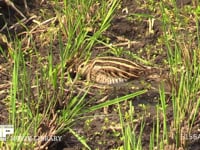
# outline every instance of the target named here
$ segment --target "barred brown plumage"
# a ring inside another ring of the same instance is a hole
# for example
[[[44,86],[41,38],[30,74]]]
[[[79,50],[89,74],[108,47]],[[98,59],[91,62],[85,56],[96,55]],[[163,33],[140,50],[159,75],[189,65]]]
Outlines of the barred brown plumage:
[[[87,81],[91,81],[97,83],[110,85],[112,84],[116,84],[125,82],[143,77],[144,77],[153,73],[154,73],[159,70],[156,68],[150,67],[138,64],[126,59],[114,57],[98,57],[94,59],[87,62],[83,62],[78,68],[78,72],[81,76],[86,78]]]

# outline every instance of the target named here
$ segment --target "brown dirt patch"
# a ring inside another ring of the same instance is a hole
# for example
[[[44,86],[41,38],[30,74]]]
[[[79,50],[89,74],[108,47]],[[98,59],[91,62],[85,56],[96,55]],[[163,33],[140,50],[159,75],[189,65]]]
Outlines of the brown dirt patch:
[[[151,10],[148,8],[143,8],[139,7],[137,2],[129,0],[123,0],[121,9],[118,10],[113,20],[109,29],[104,35],[109,38],[111,42],[119,47],[123,47],[127,52],[131,52],[147,60],[151,61],[153,65],[166,66],[165,62],[167,58],[166,48],[162,45],[157,44],[159,39],[162,35],[161,22],[160,16],[156,14],[157,10]],[[104,110],[100,110],[86,115],[91,116],[98,116],[91,120],[90,125],[86,126],[86,120],[82,120],[73,128],[78,133],[86,137],[89,145],[93,149],[109,149],[116,148],[122,145],[122,141],[119,138],[121,134],[119,126],[119,117],[116,106],[110,106],[108,110],[109,115],[105,115]],[[144,149],[148,149],[149,143],[149,137],[155,120],[156,110],[156,106],[159,102],[159,93],[150,91],[148,93],[131,100],[135,109],[134,118],[142,115],[146,115],[145,121],[146,125],[144,131],[142,144]],[[0,55],[0,122],[6,123],[8,114],[5,104],[2,100],[7,96],[10,85],[11,76],[9,67],[3,67],[6,66],[11,66],[1,53]],[[40,32],[46,32],[48,35],[47,28],[51,25],[48,24],[39,29],[41,31],[33,33],[33,39],[35,43],[35,48],[44,60],[40,63],[33,59],[32,64],[36,64],[29,69],[33,72],[45,63],[45,59],[49,52],[49,46],[50,41],[45,41],[46,39],[37,38]],[[82,145],[71,134],[67,133],[63,135],[62,142],[56,143],[52,143],[49,145],[49,149],[81,149]],[[29,9],[29,14],[34,13],[36,15],[38,10],[36,6],[42,7],[46,10],[53,7],[46,2],[42,6],[38,3],[35,5],[31,2],[28,3]],[[53,47],[52,52],[54,56],[53,63],[56,64],[60,61],[58,48],[59,46],[57,39],[53,43]],[[167,120],[169,127],[173,118],[172,105],[170,101],[170,95],[168,95],[168,103]],[[99,48],[98,46],[93,49],[93,57],[102,53],[102,52],[109,51],[105,48]],[[121,96],[128,92],[129,93],[134,92],[129,89],[118,89],[117,96]],[[186,0],[184,1],[177,1],[177,6],[182,7],[187,4],[191,4],[192,1]],[[152,15],[155,20],[149,20],[144,17],[146,16],[140,17],[134,14],[145,14]],[[198,140],[193,142],[188,142],[191,150],[199,145]],[[136,134],[139,134],[141,124],[140,126],[140,119],[137,123]],[[101,99],[100,97],[104,96],[111,91],[105,91],[101,96],[97,95],[96,100]],[[124,114],[128,109],[127,104],[122,103]],[[54,20],[52,24],[56,29],[57,20]],[[28,23],[31,29],[33,23],[31,19]],[[20,32],[25,29],[15,28],[15,31]],[[144,104],[148,107],[145,110],[140,106]],[[9,20],[10,24],[16,23],[16,20]],[[195,125],[194,132],[197,131],[198,121]],[[155,22],[152,28],[149,25],[151,21]],[[16,3],[16,6],[23,7],[25,5]],[[0,18],[0,26],[4,25],[3,21]],[[112,99],[115,95],[109,95],[108,99]],[[26,47],[27,42],[25,40],[23,47]],[[8,47],[4,42],[2,47]],[[26,60],[30,59],[27,53]],[[128,56],[124,54],[122,56],[126,58]],[[58,106],[58,110],[63,107]],[[26,15],[26,11],[22,12]],[[171,141],[172,145],[175,141]],[[7,11],[8,8],[2,11]],[[90,99],[90,94],[87,98]],[[42,17],[38,18],[42,20]]]

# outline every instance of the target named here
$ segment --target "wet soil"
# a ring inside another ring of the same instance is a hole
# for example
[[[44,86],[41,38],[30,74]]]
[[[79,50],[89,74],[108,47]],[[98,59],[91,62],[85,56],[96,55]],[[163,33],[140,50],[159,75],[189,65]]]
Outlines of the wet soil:
[[[120,9],[118,9],[112,21],[110,28],[103,34],[108,38],[112,44],[122,48],[127,52],[121,56],[128,59],[128,52],[131,52],[146,60],[150,61],[152,65],[163,67],[166,67],[167,54],[166,47],[157,43],[163,33],[161,26],[162,22],[160,17],[157,13],[158,10],[143,7],[140,7],[143,2],[138,3],[138,2],[130,0],[124,0]],[[86,114],[86,116],[97,116],[95,117],[90,117],[93,119],[78,120],[73,129],[79,134],[87,138],[88,144],[92,149],[102,149],[100,150],[113,149],[122,146],[124,141],[120,140],[121,132],[119,116],[116,105],[109,107],[106,111],[106,115],[104,109],[99,110],[92,113]],[[130,100],[135,109],[133,116],[138,119],[135,130],[137,135],[139,135],[141,124],[140,116],[145,116],[145,124],[142,144],[144,149],[149,149],[150,135],[156,119],[156,105],[160,103],[158,91],[149,90],[147,93]],[[6,66],[12,66],[12,63],[5,59],[1,53],[0,55],[0,120],[1,124],[6,124],[8,121],[8,112],[4,100],[8,95],[11,78],[10,67],[3,67]],[[72,134],[66,133],[62,136],[62,141],[58,143],[51,143],[48,148],[52,150],[57,150],[82,149],[82,145]],[[128,89],[124,89],[122,87],[117,90],[115,95],[109,94],[107,93],[112,93],[113,89],[105,91],[100,95],[95,94],[96,102],[104,96],[108,96],[109,97],[105,100],[114,98],[117,96],[122,96],[135,91]],[[38,39],[36,33],[33,37],[36,42],[36,47],[41,56],[45,56],[49,53],[47,44],[43,44],[46,39]],[[168,104],[167,113],[167,120],[169,127],[173,119],[172,104],[170,100],[171,94],[167,94],[167,106]],[[58,63],[59,61],[58,41],[54,41],[52,51],[55,57],[54,60],[54,64]],[[109,50],[105,48],[100,48],[98,46],[93,48],[93,57]],[[193,149],[198,148],[200,145],[198,141],[188,141],[188,148]],[[156,19],[150,21],[142,17],[136,17],[136,14],[146,14],[151,15]],[[177,2],[178,7],[182,7],[185,5],[189,5],[193,2],[189,0],[185,0]],[[30,9],[28,13],[34,12],[36,15],[37,7],[30,2],[28,5]],[[127,102],[121,103],[123,113],[127,112],[129,109]],[[36,3],[38,7],[42,7],[46,9],[52,7],[47,2],[42,5]],[[31,72],[37,69],[39,64],[33,60],[32,64],[36,65],[31,67]],[[199,128],[198,119],[194,125],[194,134]],[[175,142],[173,138],[168,149],[172,149]],[[7,43],[1,41],[0,45],[4,44],[3,47],[8,47]],[[150,25],[151,21],[155,22],[151,29]],[[16,6],[23,7],[25,6],[17,3]],[[17,21],[15,20],[10,20],[11,24]],[[42,32],[45,31],[45,27],[41,28]],[[89,126],[86,125],[88,120],[90,120]],[[27,23],[30,24],[30,28],[32,23],[31,21]],[[152,84],[159,84],[159,82],[155,82]],[[89,95],[88,98],[95,97]],[[22,12],[26,15],[26,11]],[[21,32],[20,28],[17,32]],[[141,106],[145,105],[145,109]],[[159,117],[162,121],[162,116]],[[97,92],[93,90],[92,93]],[[113,54],[109,53],[107,54],[111,55]],[[140,89],[146,89],[142,87]],[[200,119],[200,112],[199,114],[198,113]]]

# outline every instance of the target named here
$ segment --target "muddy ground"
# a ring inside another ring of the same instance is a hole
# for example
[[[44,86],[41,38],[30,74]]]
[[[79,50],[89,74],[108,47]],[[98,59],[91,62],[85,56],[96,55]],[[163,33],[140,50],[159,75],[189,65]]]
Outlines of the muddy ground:
[[[124,51],[128,51],[132,52],[140,57],[149,61],[154,65],[161,67],[166,67],[167,55],[167,48],[157,41],[162,37],[163,33],[161,26],[162,23],[160,14],[157,14],[158,9],[153,9],[142,7],[140,6],[146,2],[138,2],[130,0],[123,0],[121,7],[117,11],[107,32],[104,33],[104,36],[109,38],[111,43],[116,46],[124,48]],[[110,106],[107,111],[108,114],[106,116],[104,109],[85,115],[92,116],[96,115],[97,117],[91,119],[89,127],[86,126],[85,120],[78,121],[74,128],[79,134],[87,138],[89,146],[93,149],[99,149],[103,150],[116,148],[122,145],[123,143],[115,133],[121,134],[119,126],[120,126],[119,117],[117,110],[117,106]],[[142,145],[143,145],[144,149],[148,149],[149,145],[149,138],[156,116],[156,106],[159,102],[159,95],[158,91],[153,91],[149,90],[147,93],[131,100],[135,110],[134,117],[139,117],[142,113],[146,116],[145,120],[146,124],[144,130]],[[8,120],[7,121],[8,112],[5,103],[1,100],[10,95],[8,95],[11,77],[11,68],[13,63],[3,57],[3,53],[0,56],[0,110],[0,124],[6,124]],[[73,149],[80,149],[83,147],[77,139],[70,134],[64,134],[61,142],[57,143],[51,143],[48,148],[52,150]],[[30,15],[32,13],[39,15],[38,8],[48,9],[54,7],[47,2],[40,4],[39,2],[35,3],[31,0],[28,4],[29,9],[27,14],[27,10],[23,9],[24,5],[20,3],[15,3],[25,15]],[[111,99],[117,96],[121,96],[133,92],[131,89],[125,90],[121,87],[117,91],[115,95],[109,95],[107,94],[111,91],[107,90],[101,95],[95,95],[98,99],[102,99],[99,97],[108,95],[108,97],[107,99]],[[149,32],[149,23],[147,19],[135,18],[133,14],[146,14],[154,16],[155,20],[152,30],[154,32]],[[34,36],[38,50],[42,57],[48,54],[48,47],[45,45],[41,45],[42,42],[34,35]],[[172,105],[170,99],[170,91],[167,95],[168,110],[167,111],[167,121],[169,126],[173,118]],[[98,45],[93,48],[93,57],[109,51],[108,49]],[[199,141],[188,141],[187,148],[190,149],[198,149],[200,145]],[[59,54],[57,42],[55,40],[53,52],[55,57],[54,60],[55,64],[59,62],[58,55]],[[180,8],[186,5],[191,5],[193,1],[187,0],[177,1],[177,6]],[[1,38],[0,44],[5,50],[9,47],[8,43]],[[128,110],[126,103],[121,103],[123,113]],[[172,138],[167,149],[172,149],[175,142]],[[23,29],[16,27],[11,29],[18,33],[23,32]],[[136,134],[139,134],[140,130],[140,119],[137,123]],[[193,129],[194,134],[199,127],[198,120],[197,120]],[[16,20],[8,19],[9,25],[16,23]],[[32,27],[31,19],[27,24],[28,27]],[[145,111],[141,106],[141,104],[147,105]],[[123,57],[128,59],[128,54],[124,53]],[[7,7],[4,3],[5,8],[1,11],[7,11]],[[4,24],[1,19],[1,29]],[[159,84],[159,82],[154,82],[150,84]],[[88,95],[89,100],[93,95]],[[33,66],[33,70],[39,66]],[[6,35],[5,29],[2,33]],[[5,15],[10,18],[9,14]],[[16,12],[12,8],[11,11]],[[21,15],[15,14],[19,17]],[[141,89],[145,89],[143,86]]]

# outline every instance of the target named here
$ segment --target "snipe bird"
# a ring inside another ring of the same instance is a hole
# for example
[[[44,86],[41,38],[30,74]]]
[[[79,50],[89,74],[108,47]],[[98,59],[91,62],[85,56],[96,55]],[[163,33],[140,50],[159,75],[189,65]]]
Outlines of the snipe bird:
[[[138,64],[126,59],[114,57],[98,57],[94,59],[87,62],[84,62],[79,65],[78,70],[78,74],[82,77],[86,79],[88,81],[100,84],[110,85],[127,82],[128,81],[146,77],[156,72],[160,72],[161,71],[157,68],[147,66]]]

